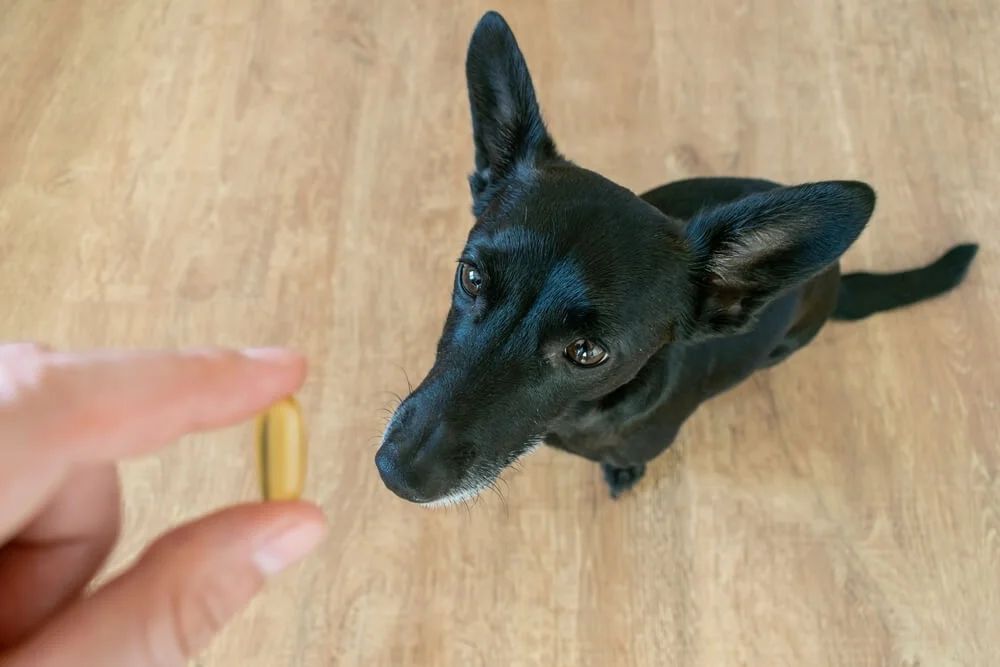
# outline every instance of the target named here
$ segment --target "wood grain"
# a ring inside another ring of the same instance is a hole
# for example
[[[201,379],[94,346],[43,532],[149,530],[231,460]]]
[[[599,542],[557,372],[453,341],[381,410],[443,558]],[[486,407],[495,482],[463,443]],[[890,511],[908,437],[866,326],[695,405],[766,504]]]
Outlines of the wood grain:
[[[4,0],[0,19],[0,335],[70,347],[289,344],[308,352],[312,371],[301,397],[313,440],[308,494],[329,512],[333,536],[319,554],[275,582],[195,663],[207,667],[449,666],[992,665],[1000,653],[1000,376],[997,254],[1000,250],[1000,4],[990,0],[848,0],[812,2],[693,0],[439,2],[116,0]],[[595,466],[557,453],[541,451],[508,477],[503,499],[488,495],[471,509],[428,512],[400,502],[381,486],[372,462],[385,408],[429,367],[450,291],[454,260],[471,222],[466,177],[472,157],[463,72],[464,49],[477,18],[488,7],[504,12],[525,50],[551,130],[567,155],[637,191],[690,175],[737,174],[781,179],[862,178],[875,184],[881,199],[873,224],[846,258],[847,268],[896,269],[924,263],[955,242],[978,241],[983,247],[966,285],[944,299],[854,325],[830,326],[805,352],[702,408],[634,495],[609,501]],[[124,465],[127,527],[110,573],[127,564],[151,538],[181,521],[255,494],[250,425],[183,441],[161,456]]]

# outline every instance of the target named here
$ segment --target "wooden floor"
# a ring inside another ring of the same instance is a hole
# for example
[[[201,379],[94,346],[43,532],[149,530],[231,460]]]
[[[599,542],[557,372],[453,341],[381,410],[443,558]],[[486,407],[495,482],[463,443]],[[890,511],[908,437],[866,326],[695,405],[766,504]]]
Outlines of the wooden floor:
[[[301,396],[309,417],[313,454],[308,493],[329,512],[333,535],[320,554],[278,580],[195,664],[214,667],[567,666],[995,665],[1000,653],[1000,276],[1000,4],[993,0],[829,0],[794,4],[780,0],[433,2],[203,0],[4,0],[0,22],[0,339],[39,338],[64,347],[292,344],[309,353],[312,374]],[[470,510],[428,511],[403,503],[383,488],[372,462],[386,407],[429,367],[451,289],[454,262],[471,221],[467,182],[472,155],[463,66],[465,45],[482,10],[504,12],[523,46],[554,136],[569,157],[638,191],[690,175],[739,174],[793,181],[827,178],[868,179],[881,194],[876,219],[846,259],[847,268],[903,268],[927,262],[956,241],[983,244],[967,284],[947,298],[862,323],[829,327],[808,350],[701,409],[636,493],[612,503],[593,464],[543,450],[506,478],[505,497],[487,496]],[[150,538],[182,520],[255,494],[248,426],[184,441],[162,456],[124,466],[128,526],[114,566],[126,564]]]

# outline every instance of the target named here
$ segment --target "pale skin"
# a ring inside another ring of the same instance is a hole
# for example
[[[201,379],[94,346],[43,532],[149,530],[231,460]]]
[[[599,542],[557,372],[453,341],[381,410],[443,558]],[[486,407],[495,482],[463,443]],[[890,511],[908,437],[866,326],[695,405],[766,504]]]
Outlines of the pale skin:
[[[321,510],[307,502],[249,503],[226,508],[161,536],[125,572],[96,590],[86,590],[117,542],[121,521],[117,461],[155,453],[184,434],[232,425],[248,420],[278,399],[299,390],[307,373],[304,358],[288,350],[60,353],[34,344],[0,344],[0,667],[56,667],[86,665],[109,667],[182,667],[203,650],[225,623],[248,603],[269,578],[308,554],[326,534]]]

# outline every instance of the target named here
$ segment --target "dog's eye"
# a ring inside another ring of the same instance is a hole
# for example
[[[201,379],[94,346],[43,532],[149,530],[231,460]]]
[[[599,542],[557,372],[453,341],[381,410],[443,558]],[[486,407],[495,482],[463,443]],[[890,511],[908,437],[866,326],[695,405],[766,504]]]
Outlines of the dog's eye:
[[[478,269],[466,263],[459,264],[459,281],[462,288],[468,295],[474,298],[479,294],[482,283],[482,277]]]
[[[600,345],[592,341],[585,339],[579,339],[568,345],[565,351],[566,356],[574,363],[581,366],[590,367],[595,366],[605,361],[608,357],[607,351]]]

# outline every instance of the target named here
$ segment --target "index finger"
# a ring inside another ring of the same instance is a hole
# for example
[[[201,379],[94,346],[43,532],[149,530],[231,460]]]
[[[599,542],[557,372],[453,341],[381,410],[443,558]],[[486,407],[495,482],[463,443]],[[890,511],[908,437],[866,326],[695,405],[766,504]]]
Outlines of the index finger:
[[[278,399],[295,392],[305,380],[305,359],[293,351],[277,348],[242,350],[213,349],[172,352],[101,351],[89,353],[58,353],[35,346],[5,345],[0,346],[0,454],[18,450],[57,454],[63,463],[107,461],[147,453],[186,433],[231,425],[249,418]]]

